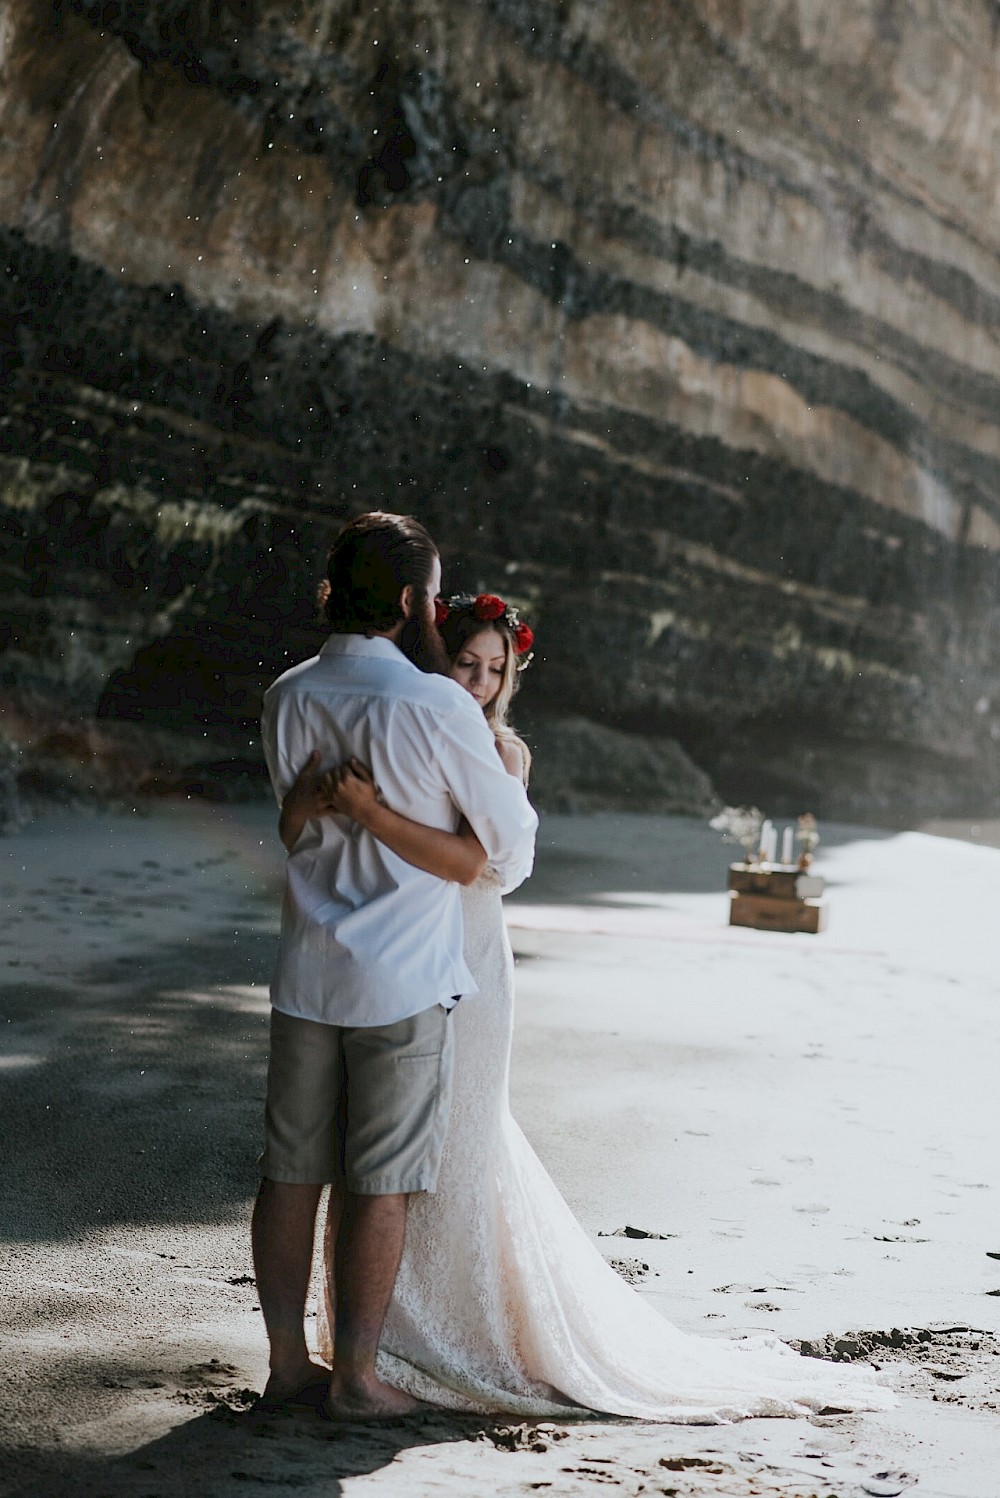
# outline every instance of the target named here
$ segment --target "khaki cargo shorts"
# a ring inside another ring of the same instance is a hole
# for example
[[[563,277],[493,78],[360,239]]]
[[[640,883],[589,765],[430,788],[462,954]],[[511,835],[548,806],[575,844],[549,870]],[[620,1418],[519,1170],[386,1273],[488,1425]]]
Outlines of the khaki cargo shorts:
[[[453,1043],[449,1012],[438,1004],[405,1020],[379,1027],[343,1027],[315,1022],[272,1010],[262,1173],[267,1179],[292,1184],[325,1184],[341,1178],[351,1193],[377,1195],[435,1190],[450,1105]]]

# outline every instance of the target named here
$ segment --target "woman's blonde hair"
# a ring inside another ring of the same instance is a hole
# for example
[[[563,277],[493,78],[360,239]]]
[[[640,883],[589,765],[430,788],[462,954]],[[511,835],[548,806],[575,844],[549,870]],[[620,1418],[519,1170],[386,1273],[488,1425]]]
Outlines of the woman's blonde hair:
[[[477,617],[473,610],[474,599],[449,599],[447,618],[438,626],[449,657],[453,663],[465,647],[480,634],[492,631],[500,635],[504,645],[504,666],[499,690],[483,712],[498,742],[519,744],[523,759],[523,776],[526,781],[531,762],[531,753],[508,719],[510,704],[520,685],[520,669],[518,664],[514,629],[504,615],[484,619]]]

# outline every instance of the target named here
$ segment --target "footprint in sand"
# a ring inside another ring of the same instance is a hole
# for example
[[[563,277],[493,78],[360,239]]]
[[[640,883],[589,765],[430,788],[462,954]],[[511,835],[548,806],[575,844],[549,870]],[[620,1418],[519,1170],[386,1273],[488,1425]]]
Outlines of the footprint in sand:
[[[191,1365],[182,1369],[176,1376],[178,1384],[184,1387],[192,1388],[228,1386],[240,1376],[237,1368],[213,1358],[207,1363]]]
[[[645,1262],[633,1259],[610,1258],[606,1261],[627,1283],[634,1286],[642,1282],[650,1274],[650,1266]]]

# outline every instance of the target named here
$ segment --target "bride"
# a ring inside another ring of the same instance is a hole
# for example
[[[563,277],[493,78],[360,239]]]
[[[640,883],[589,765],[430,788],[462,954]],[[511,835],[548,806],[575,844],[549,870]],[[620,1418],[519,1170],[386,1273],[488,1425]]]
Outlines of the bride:
[[[831,1406],[844,1410],[885,1407],[895,1401],[869,1374],[808,1360],[773,1340],[724,1341],[686,1334],[673,1327],[608,1265],[574,1217],[509,1111],[508,1084],[514,1001],[513,963],[497,883],[470,828],[451,835],[423,828],[383,805],[367,768],[354,760],[327,778],[332,808],[359,821],[405,860],[464,885],[465,957],[481,991],[455,1009],[455,1086],[448,1134],[436,1193],[411,1197],[404,1253],[380,1346],[378,1374],[394,1386],[432,1404],[464,1411],[538,1417],[585,1410],[646,1420],[712,1424],[761,1415],[798,1415]],[[452,664],[451,675],[481,704],[508,772],[527,780],[531,755],[507,721],[508,708],[532,643],[531,629],[495,594],[439,604],[439,624]],[[320,1350],[330,1357],[329,1304],[320,1326]]]

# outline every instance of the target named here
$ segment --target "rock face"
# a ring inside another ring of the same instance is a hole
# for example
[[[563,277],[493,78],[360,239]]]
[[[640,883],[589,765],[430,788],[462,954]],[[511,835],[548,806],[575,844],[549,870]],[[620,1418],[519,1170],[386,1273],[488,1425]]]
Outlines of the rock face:
[[[1000,21],[985,0],[528,0],[242,0],[5,1],[0,22],[0,236],[7,270],[0,289],[0,524],[3,536],[0,672],[9,697],[213,734],[250,751],[262,683],[316,644],[312,599],[325,545],[340,518],[371,506],[417,511],[441,541],[450,586],[488,585],[516,599],[537,627],[540,658],[525,684],[525,704],[680,743],[731,798],[750,795],[775,811],[954,811],[1000,804],[1000,267],[996,210],[1000,181]]]
[[[544,811],[578,814],[624,807],[631,811],[709,817],[720,808],[709,779],[672,739],[652,741],[633,734],[624,734],[580,717],[544,717],[536,722],[529,720],[525,730],[533,752],[531,779],[532,800]]]

